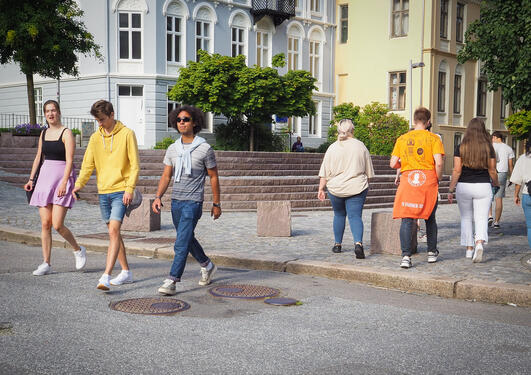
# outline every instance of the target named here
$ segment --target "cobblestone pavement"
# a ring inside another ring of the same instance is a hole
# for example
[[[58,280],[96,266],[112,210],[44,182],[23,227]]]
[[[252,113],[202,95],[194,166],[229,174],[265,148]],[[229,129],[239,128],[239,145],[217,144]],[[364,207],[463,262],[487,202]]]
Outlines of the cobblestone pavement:
[[[531,251],[527,243],[525,221],[521,207],[514,205],[511,198],[514,192],[512,187],[507,190],[500,229],[490,229],[489,242],[485,247],[485,261],[475,264],[464,257],[464,247],[460,246],[460,223],[459,212],[456,205],[439,204],[437,214],[440,257],[436,264],[426,264],[426,243],[419,243],[419,254],[413,256],[413,268],[405,271],[399,268],[400,256],[378,254],[370,255],[370,221],[372,212],[384,209],[363,210],[364,244],[367,256],[366,260],[355,260],[351,235],[347,224],[343,245],[344,253],[334,254],[330,251],[334,241],[332,227],[333,211],[297,211],[292,213],[292,238],[263,238],[256,235],[256,212],[224,212],[219,220],[212,221],[206,211],[196,227],[196,236],[207,252],[211,251],[256,257],[263,256],[270,259],[276,256],[343,264],[351,264],[412,273],[421,273],[433,275],[531,285],[531,268],[524,262],[531,257]],[[37,209],[26,204],[25,194],[22,189],[0,181],[0,224],[39,231],[40,223]],[[99,207],[80,201],[69,211],[65,222],[75,235],[79,235],[106,232],[106,226],[101,220]],[[136,232],[126,232],[143,237],[175,237],[170,212],[162,212],[162,230],[150,233]],[[172,246],[171,240],[167,246]]]

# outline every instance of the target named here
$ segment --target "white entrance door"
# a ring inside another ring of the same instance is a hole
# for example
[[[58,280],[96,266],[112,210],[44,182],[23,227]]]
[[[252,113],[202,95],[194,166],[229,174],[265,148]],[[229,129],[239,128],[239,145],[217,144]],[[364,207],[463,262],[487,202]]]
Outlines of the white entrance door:
[[[145,130],[144,115],[143,87],[119,85],[118,90],[119,93],[118,98],[118,115],[117,120],[119,120],[127,127],[133,130],[135,133],[138,145],[140,146],[144,145]]]

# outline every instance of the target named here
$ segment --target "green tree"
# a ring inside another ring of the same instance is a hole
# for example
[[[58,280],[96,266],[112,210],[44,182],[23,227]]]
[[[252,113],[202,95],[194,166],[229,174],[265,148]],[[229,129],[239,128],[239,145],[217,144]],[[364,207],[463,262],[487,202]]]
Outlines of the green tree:
[[[524,110],[513,114],[508,117],[505,121],[505,125],[512,135],[519,139],[526,139],[531,132],[531,110],[526,111]]]
[[[30,124],[36,124],[33,75],[38,73],[42,76],[58,79],[63,74],[78,75],[77,63],[78,59],[77,53],[88,55],[92,54],[101,59],[99,48],[94,42],[93,37],[86,29],[80,19],[83,14],[74,0],[19,0],[15,2],[10,0],[0,0],[0,65],[14,62],[18,64],[22,73],[26,76]]]
[[[463,63],[469,60],[480,60],[483,64],[483,71],[487,77],[490,90],[496,90],[501,87],[504,99],[511,103],[514,109],[531,110],[531,0],[489,0],[482,3],[481,8],[480,18],[468,26],[465,36],[465,45],[458,55],[458,62]]]
[[[190,61],[186,67],[181,69],[177,81],[168,95],[170,99],[184,103],[194,105],[206,112],[210,112],[227,117],[229,123],[236,120],[244,121],[249,127],[249,149],[253,152],[255,143],[255,128],[260,124],[271,123],[273,114],[283,117],[297,116],[302,117],[315,114],[315,107],[312,98],[312,92],[315,88],[315,80],[308,71],[291,71],[282,77],[275,68],[264,68],[257,66],[247,67],[244,56],[231,57],[215,54],[211,55],[203,51],[199,51],[199,62]],[[283,56],[276,56],[274,60],[277,66],[284,64]]]

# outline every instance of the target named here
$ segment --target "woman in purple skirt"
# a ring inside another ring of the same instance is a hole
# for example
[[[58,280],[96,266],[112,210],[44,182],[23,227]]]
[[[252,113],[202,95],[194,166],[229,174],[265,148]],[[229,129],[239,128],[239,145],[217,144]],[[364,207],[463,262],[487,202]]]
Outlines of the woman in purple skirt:
[[[30,205],[39,207],[39,212],[41,220],[41,239],[44,262],[32,274],[38,276],[51,273],[51,251],[52,241],[51,230],[52,226],[74,248],[75,264],[76,269],[82,269],[86,262],[86,249],[78,244],[70,230],[63,224],[68,208],[72,207],[74,200],[72,196],[75,180],[73,162],[75,143],[72,132],[61,124],[59,103],[53,100],[47,100],[43,106],[48,128],[42,131],[39,141],[37,154],[34,160],[29,180],[23,188],[27,191],[34,190],[30,201]],[[44,159],[38,179],[34,187],[34,177],[41,159],[41,151]]]

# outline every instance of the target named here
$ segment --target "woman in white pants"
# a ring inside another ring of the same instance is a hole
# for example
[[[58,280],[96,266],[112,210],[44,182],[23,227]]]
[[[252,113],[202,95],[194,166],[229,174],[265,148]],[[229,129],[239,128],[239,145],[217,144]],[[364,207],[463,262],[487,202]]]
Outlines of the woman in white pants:
[[[461,144],[455,148],[454,157],[454,164],[448,197],[448,201],[452,204],[455,191],[461,218],[461,245],[466,246],[466,258],[472,258],[473,262],[481,262],[483,258],[483,244],[488,242],[488,213],[492,199],[494,189],[499,189],[499,183],[496,168],[496,155],[491,142],[491,138],[485,128],[484,121],[474,117],[469,123]]]

